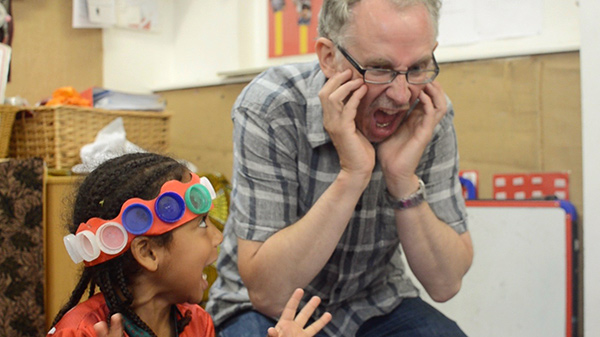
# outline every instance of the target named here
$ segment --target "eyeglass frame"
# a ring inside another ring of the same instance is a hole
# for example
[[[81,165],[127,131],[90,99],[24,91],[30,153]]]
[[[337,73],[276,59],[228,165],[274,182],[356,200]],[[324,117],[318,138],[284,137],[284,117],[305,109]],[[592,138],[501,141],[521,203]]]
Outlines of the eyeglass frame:
[[[399,71],[391,69],[367,68],[362,67],[344,48],[339,45],[336,45],[337,48],[351,65],[361,74],[365,83],[374,84],[387,84],[391,83],[396,79],[398,75],[404,75],[408,84],[419,85],[427,84],[433,82],[438,75],[439,75],[440,69],[438,64],[433,53],[432,54],[432,58],[435,68],[436,69],[426,69],[426,71],[432,71],[436,74],[430,78],[428,82],[420,83],[411,83],[408,74],[413,73],[423,72],[425,70],[417,70]],[[383,71],[391,73],[393,76],[389,81],[385,82],[378,82],[368,81],[365,76],[365,75],[368,70],[372,70]]]

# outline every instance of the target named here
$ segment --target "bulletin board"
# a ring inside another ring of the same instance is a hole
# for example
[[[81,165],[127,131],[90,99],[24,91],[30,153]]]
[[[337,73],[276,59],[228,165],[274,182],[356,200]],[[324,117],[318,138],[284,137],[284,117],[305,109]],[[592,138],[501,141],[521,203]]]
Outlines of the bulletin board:
[[[576,300],[575,263],[577,235],[574,231],[572,216],[556,201],[468,201],[469,229],[473,242],[475,254],[472,266],[464,278],[461,290],[454,298],[444,303],[435,303],[418,284],[422,297],[458,324],[468,336],[504,337],[557,336],[577,336],[577,316],[574,304]]]
[[[269,0],[268,18],[269,50],[269,57],[276,57],[307,54],[315,52],[315,41],[317,37],[317,32],[318,14],[321,8],[322,0]]]

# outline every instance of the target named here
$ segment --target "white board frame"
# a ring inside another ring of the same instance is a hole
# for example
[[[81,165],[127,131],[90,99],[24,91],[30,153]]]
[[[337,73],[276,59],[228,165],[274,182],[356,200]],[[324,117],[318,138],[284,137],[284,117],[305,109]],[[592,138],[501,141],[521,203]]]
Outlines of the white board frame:
[[[422,298],[459,324],[468,336],[504,337],[557,336],[573,337],[577,335],[576,320],[576,276],[574,272],[574,263],[576,256],[576,232],[574,235],[573,215],[563,209],[558,201],[468,201],[469,230],[473,240],[475,255],[472,267],[464,278],[461,291],[452,299],[444,303],[433,302],[412,274],[413,279],[420,289]]]

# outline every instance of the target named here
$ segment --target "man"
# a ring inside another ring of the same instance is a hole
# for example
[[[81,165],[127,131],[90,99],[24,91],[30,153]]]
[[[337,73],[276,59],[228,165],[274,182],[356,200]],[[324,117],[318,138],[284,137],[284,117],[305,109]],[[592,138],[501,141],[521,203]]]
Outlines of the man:
[[[414,274],[435,301],[447,301],[459,291],[462,278],[471,265],[473,253],[458,175],[458,156],[452,107],[439,84],[433,81],[439,71],[433,52],[437,45],[437,23],[440,4],[438,0],[325,0],[320,14],[319,37],[316,43],[318,62],[275,67],[258,76],[240,95],[233,109],[234,133],[234,171],[231,207],[218,264],[219,278],[212,287],[208,307],[222,336],[261,336],[281,312],[286,301],[295,288],[305,288],[308,295],[319,295],[323,301],[316,314],[329,311],[334,317],[321,333],[331,336],[464,336],[457,325],[421,300],[416,289],[406,275],[401,256],[403,251]]]

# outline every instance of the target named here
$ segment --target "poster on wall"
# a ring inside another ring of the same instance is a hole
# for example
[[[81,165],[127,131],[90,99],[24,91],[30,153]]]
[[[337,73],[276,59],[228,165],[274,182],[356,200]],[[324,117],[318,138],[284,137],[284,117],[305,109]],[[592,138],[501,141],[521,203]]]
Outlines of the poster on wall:
[[[158,30],[159,17],[158,0],[73,0],[73,28],[109,28],[113,27],[130,29],[140,31],[154,32]]]
[[[270,58],[314,53],[314,44],[317,37],[317,28],[318,14],[322,4],[322,0],[269,0],[268,12],[269,30],[268,28],[269,40],[269,50],[268,54]]]

